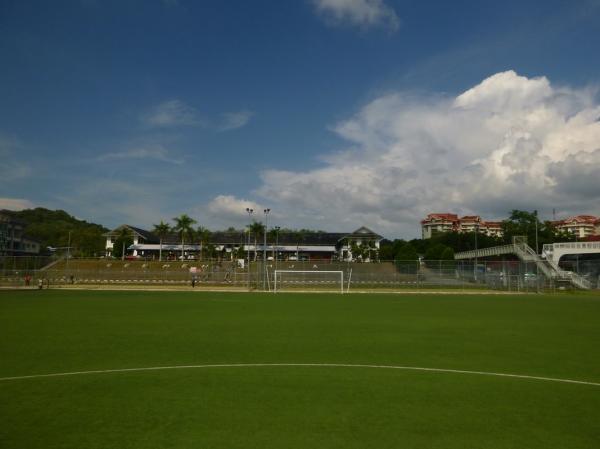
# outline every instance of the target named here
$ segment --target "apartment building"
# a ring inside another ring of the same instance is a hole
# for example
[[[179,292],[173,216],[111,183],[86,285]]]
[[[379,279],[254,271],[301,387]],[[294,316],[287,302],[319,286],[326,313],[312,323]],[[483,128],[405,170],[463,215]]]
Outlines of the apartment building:
[[[421,221],[422,235],[422,239],[429,239],[438,233],[447,232],[458,232],[465,233],[478,231],[477,232],[491,236],[502,236],[502,231],[501,222],[495,221],[488,221],[483,219],[477,215],[472,215],[460,217],[456,214],[446,213],[430,213],[425,219]]]
[[[553,222],[554,226],[559,230],[568,232],[574,235],[578,238],[583,239],[593,236],[600,236],[600,218],[592,215],[578,215],[566,218],[566,219]]]

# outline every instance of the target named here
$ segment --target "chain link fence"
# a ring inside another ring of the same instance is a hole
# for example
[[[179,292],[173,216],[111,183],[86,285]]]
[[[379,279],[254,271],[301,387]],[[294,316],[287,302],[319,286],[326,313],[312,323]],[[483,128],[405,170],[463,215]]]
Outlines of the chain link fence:
[[[571,284],[547,278],[538,272],[535,262],[527,263],[515,260],[489,261],[480,261],[476,264],[472,261],[386,261],[367,263],[324,261],[269,261],[263,265],[262,261],[251,261],[249,265],[246,260],[222,261],[215,260],[197,261],[155,261],[103,259],[56,259],[40,257],[0,257],[0,287],[25,287],[79,285],[198,286],[260,290],[272,290],[276,270],[298,271],[298,275],[282,277],[280,289],[339,289],[338,277],[329,278],[312,274],[311,271],[342,271],[345,290],[467,290],[484,289],[508,291],[547,291],[571,289]],[[600,260],[578,260],[562,264],[562,268],[579,274],[589,281],[593,289],[600,289]]]

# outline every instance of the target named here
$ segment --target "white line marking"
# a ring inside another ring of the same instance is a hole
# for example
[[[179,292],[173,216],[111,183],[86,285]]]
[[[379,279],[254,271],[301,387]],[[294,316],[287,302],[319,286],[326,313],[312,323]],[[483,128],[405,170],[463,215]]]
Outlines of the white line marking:
[[[167,370],[190,369],[215,368],[268,367],[308,367],[353,368],[390,369],[430,372],[462,374],[467,374],[491,376],[512,378],[547,381],[564,383],[588,385],[600,387],[600,383],[596,382],[526,375],[452,369],[434,368],[405,366],[355,364],[322,363],[242,363],[238,364],[216,364],[194,365],[164,366],[133,368],[98,370],[81,371],[58,373],[41,374],[7,377],[1,377],[0,381],[4,381],[28,379],[82,375],[152,371]]]

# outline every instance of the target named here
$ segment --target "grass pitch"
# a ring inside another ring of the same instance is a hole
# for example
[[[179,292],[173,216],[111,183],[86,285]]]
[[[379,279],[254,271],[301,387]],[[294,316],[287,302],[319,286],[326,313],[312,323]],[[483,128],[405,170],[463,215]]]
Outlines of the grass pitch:
[[[185,365],[306,363],[405,366],[527,375],[600,383],[600,298],[596,295],[517,296],[280,294],[276,295],[234,293],[65,291],[0,292],[0,429],[0,448],[270,448],[392,447],[427,448],[593,448],[600,442],[600,386],[476,374],[358,367],[290,366],[217,367],[98,373],[6,380],[25,375]]]

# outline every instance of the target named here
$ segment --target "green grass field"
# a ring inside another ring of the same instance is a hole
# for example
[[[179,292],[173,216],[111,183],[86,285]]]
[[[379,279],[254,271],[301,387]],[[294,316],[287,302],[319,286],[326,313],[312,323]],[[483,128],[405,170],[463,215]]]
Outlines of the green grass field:
[[[278,295],[238,293],[66,291],[0,291],[0,448],[351,448],[595,448],[600,446],[600,385],[466,373],[346,366],[222,366],[93,373],[51,377],[9,378],[30,375],[116,369],[231,364],[341,364],[403,366],[525,375],[600,383],[600,299],[599,294],[494,296],[462,295],[386,295],[284,294]]]

